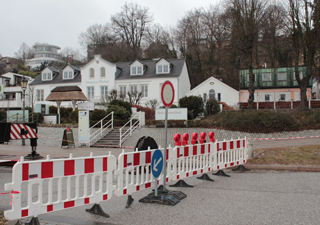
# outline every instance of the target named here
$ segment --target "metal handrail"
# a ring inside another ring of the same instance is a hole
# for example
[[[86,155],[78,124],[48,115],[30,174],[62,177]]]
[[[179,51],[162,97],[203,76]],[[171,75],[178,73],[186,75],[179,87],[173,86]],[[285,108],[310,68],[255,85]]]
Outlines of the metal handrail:
[[[100,139],[105,135],[104,132],[105,131],[109,128],[113,129],[113,116],[114,112],[111,112],[106,116],[95,124],[89,129],[89,145],[90,147],[91,143],[98,141]],[[91,134],[93,128],[98,125],[99,124],[100,124],[100,128],[96,131]],[[104,124],[103,123],[104,120],[110,116],[111,114],[111,119]]]
[[[121,147],[123,142],[127,137],[132,135],[132,133],[136,128],[141,127],[141,112],[138,112],[135,116],[130,119],[124,126],[119,129],[120,133],[120,136],[119,147]],[[130,122],[130,128],[123,133],[125,134],[122,134],[122,129],[128,125]],[[137,119],[137,120],[133,125],[132,123],[133,119]],[[137,117],[138,115],[138,119]]]

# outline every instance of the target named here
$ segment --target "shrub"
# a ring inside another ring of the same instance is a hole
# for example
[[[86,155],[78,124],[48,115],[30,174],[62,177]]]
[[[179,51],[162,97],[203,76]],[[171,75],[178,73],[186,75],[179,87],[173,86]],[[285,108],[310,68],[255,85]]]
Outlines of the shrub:
[[[263,133],[276,132],[298,130],[299,126],[297,121],[291,114],[279,112],[270,111],[254,110],[248,110],[246,111],[224,111],[210,118],[211,120],[215,121],[215,125],[222,128],[239,131],[259,133]]]
[[[147,107],[143,107],[139,105],[132,105],[132,107],[136,107],[137,108],[137,112],[143,111],[144,113],[145,111],[145,119],[146,121],[151,119],[155,119],[155,110],[151,108]]]
[[[52,105],[50,106],[49,107],[49,114],[57,114],[57,107]]]
[[[106,116],[109,114],[104,110],[101,110],[97,109],[93,111],[90,111],[90,127],[97,123],[98,122]]]
[[[38,122],[39,123],[43,123],[44,118],[42,113],[34,113],[34,118],[33,116],[34,120],[33,118],[34,121],[38,119],[37,123]]]
[[[188,96],[184,97],[179,100],[179,104],[181,108],[187,108],[191,113],[188,112],[188,119],[194,119],[197,117],[204,111],[203,106],[203,102],[201,97],[199,96],[191,96],[187,97]]]
[[[72,123],[78,123],[78,117],[79,113],[78,115],[78,109],[77,109],[73,111],[69,114],[69,122]]]
[[[211,98],[212,99],[208,99],[206,103],[206,107],[205,112],[207,116],[213,115],[218,113],[220,112],[220,108],[219,104],[215,99]]]
[[[129,113],[131,117],[132,112],[131,107],[132,107],[131,103],[121,100],[113,100],[109,103],[108,107],[110,107],[112,105],[116,105],[124,107]]]
[[[118,105],[109,105],[107,112],[107,114],[106,115],[112,112],[113,110],[114,114],[114,119],[125,120],[129,120],[129,119],[131,115],[131,113],[123,107]]]

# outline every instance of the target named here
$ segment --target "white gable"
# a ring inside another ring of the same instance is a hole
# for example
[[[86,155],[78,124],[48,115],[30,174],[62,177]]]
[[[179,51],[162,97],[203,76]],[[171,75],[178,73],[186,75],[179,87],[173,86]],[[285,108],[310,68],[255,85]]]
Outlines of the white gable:
[[[72,68],[68,65],[62,70],[62,78],[63,80],[68,79],[73,79],[74,77],[74,69]]]
[[[167,60],[163,59],[160,59],[156,64],[156,73],[159,74],[166,74],[170,73],[170,64]]]
[[[48,81],[52,80],[53,76],[53,71],[51,70],[47,67],[47,69],[46,67],[43,71],[42,69],[41,76],[41,80],[44,81]]]
[[[189,91],[186,95],[187,96],[200,96],[205,100],[209,99],[209,98],[214,96],[214,98],[231,106],[235,108],[238,108],[239,96],[239,91],[238,91],[219,80],[213,77],[210,77],[205,81],[200,84],[196,87]]]
[[[143,75],[144,69],[144,65],[140,62],[137,60],[133,62],[130,66],[130,75]]]

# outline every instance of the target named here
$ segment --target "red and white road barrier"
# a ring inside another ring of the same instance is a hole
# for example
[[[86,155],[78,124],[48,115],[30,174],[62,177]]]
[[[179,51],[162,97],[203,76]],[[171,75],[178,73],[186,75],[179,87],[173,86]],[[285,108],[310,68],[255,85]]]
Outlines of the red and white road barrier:
[[[193,133],[192,138],[191,145],[187,145],[189,139],[189,135],[187,133],[183,134],[183,138],[182,145],[184,146],[180,146],[180,138],[181,138],[180,134],[175,134],[174,138],[176,146],[173,150],[173,157],[171,157],[169,163],[170,163],[169,168],[171,168],[170,173],[170,177],[172,181],[178,180],[197,175],[209,172],[212,169],[210,168],[212,164],[210,154],[211,156],[211,149],[212,143],[204,143],[205,137],[206,139],[206,135],[203,131],[201,134],[200,144],[196,144],[198,137],[198,133]]]
[[[214,164],[213,169],[220,170],[226,168],[244,164],[247,160],[248,158],[247,153],[248,155],[247,149],[248,151],[248,140],[246,139],[239,139],[237,140],[231,140],[227,141],[215,142],[214,146],[215,158],[216,162],[214,162]]]
[[[48,156],[46,160],[36,161],[24,161],[23,157],[17,162],[13,168],[12,177],[12,183],[5,184],[5,190],[13,190],[20,193],[13,195],[12,209],[4,212],[5,217],[9,220],[13,220],[31,216],[36,217],[41,214],[64,209],[107,200],[111,198],[114,190],[113,183],[113,172],[116,168],[116,157],[111,155],[92,157],[94,156],[87,157],[73,158],[71,153],[70,158],[64,159],[52,159]],[[97,191],[95,181],[99,181],[99,187]],[[21,190],[24,186],[27,190]]]
[[[128,195],[154,186],[155,180],[151,172],[151,160],[156,149],[150,149],[145,151],[123,152],[119,155],[118,159],[110,153],[109,155],[93,157],[92,152],[90,157],[73,158],[71,154],[69,159],[51,159],[48,155],[46,160],[25,162],[23,157],[13,168],[12,179],[12,183],[5,184],[5,191],[13,191],[18,194],[13,195],[12,209],[5,212],[5,216],[8,220],[12,220],[30,216],[37,217],[37,215],[87,204],[96,203],[110,199],[113,195],[118,196]],[[189,134],[184,134],[181,147],[181,134],[176,134],[174,138],[176,145],[173,149],[170,145],[167,150],[166,166],[167,176],[165,182],[173,181],[205,173],[246,163],[248,156],[248,139],[243,139],[215,142],[213,131],[209,133],[210,143],[205,143],[206,135],[203,131],[200,135],[199,145],[198,142],[198,134],[194,133],[192,136],[191,144],[188,144],[189,138]],[[156,179],[158,185],[163,178],[163,174]],[[112,182],[116,179],[116,185]],[[159,149],[163,152],[165,149]]]
[[[149,149],[145,151],[126,152],[124,151],[118,156],[118,168],[115,174],[117,177],[117,188],[114,193],[114,195],[119,196],[126,195],[130,195],[135,192],[146,189],[151,187],[155,181],[155,179],[152,175],[151,170],[151,160],[154,153],[157,149]],[[160,175],[157,180],[157,184],[159,184],[159,180],[163,180],[163,175]],[[167,149],[167,159],[169,154]],[[168,175],[167,177],[167,183],[168,181]],[[163,149],[160,150],[163,152]]]

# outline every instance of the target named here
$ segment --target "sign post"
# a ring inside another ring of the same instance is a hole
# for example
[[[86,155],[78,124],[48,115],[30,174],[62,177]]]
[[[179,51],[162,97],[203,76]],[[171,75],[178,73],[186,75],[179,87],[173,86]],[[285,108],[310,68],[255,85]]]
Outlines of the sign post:
[[[166,168],[167,150],[167,126],[168,112],[168,108],[173,104],[174,98],[174,88],[171,82],[169,81],[165,81],[162,87],[161,92],[161,98],[163,103],[166,108],[165,109],[165,137],[164,156],[164,168],[165,168],[163,172],[164,177],[163,180],[163,190],[166,191]]]
[[[163,156],[160,150],[156,150],[153,154],[151,162],[151,167],[152,173],[155,179],[155,196],[157,196],[157,179],[161,173],[163,166]]]
[[[160,150],[156,150],[152,156],[151,167],[152,173],[155,178],[159,176],[163,166],[163,189],[159,188],[159,194],[158,196],[157,183],[157,179],[155,179],[155,189],[154,194],[152,193],[145,197],[139,200],[139,202],[148,203],[155,203],[167,205],[175,205],[180,202],[180,200],[186,197],[186,195],[179,191],[170,191],[166,189],[166,172],[167,168],[166,164],[167,156],[167,127],[168,113],[168,109],[172,104],[174,100],[174,89],[172,84],[170,81],[166,81],[163,85],[161,91],[161,98],[163,103],[165,107],[165,145],[163,153],[163,158]]]

